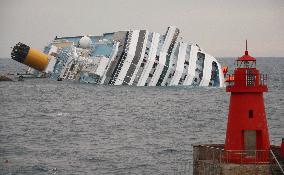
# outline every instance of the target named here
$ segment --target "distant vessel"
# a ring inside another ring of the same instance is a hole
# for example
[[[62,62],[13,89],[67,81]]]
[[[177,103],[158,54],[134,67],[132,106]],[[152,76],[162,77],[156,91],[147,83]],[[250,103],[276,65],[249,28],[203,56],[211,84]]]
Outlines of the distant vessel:
[[[92,36],[56,37],[44,50],[44,54],[19,42],[13,49],[11,55],[13,59],[29,66],[35,69],[35,74],[44,74],[44,76],[59,80],[77,80],[81,82],[88,83],[111,85],[157,86],[170,86],[183,85],[224,87],[224,76],[220,65],[214,57],[204,52],[198,45],[181,41],[179,37],[180,30],[176,27],[168,27],[167,31],[165,35],[145,30],[137,30],[121,31],[110,33],[106,33],[101,36]]]

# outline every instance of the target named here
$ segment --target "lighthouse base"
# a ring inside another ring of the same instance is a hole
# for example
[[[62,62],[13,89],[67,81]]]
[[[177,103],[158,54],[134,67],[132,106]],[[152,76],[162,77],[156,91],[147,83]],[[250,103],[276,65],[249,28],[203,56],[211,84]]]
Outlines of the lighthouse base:
[[[267,175],[271,174],[270,171],[270,165],[266,164],[265,165],[261,164],[247,164],[243,165],[235,164],[221,164],[222,174],[231,175],[241,174],[242,175],[250,175],[254,174],[261,175]]]
[[[193,175],[206,175],[210,174],[219,175],[250,175],[254,174],[261,175],[270,175],[270,165],[266,164],[267,165],[256,165],[248,164],[244,165],[236,164],[221,164],[217,166],[209,162],[204,161],[200,161],[200,162],[194,164],[194,168]]]
[[[224,149],[224,144],[209,144],[207,145],[193,145],[193,175],[207,175],[211,174],[218,175],[250,175],[254,174],[261,175],[272,175],[272,171],[275,166],[275,158],[270,157],[268,162],[253,162],[247,163],[245,158],[244,161],[239,163],[234,163],[230,162],[230,156]]]

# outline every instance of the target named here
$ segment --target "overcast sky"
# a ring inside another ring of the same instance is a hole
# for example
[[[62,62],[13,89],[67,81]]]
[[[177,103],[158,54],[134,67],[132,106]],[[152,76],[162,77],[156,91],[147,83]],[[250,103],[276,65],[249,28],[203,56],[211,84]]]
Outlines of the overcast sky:
[[[206,51],[210,54],[217,57],[236,56],[242,56],[245,45],[245,39],[248,39],[250,54],[257,57],[262,56],[284,56],[284,0],[75,0],[0,0],[0,57],[10,57],[11,47],[20,41],[40,50],[52,40],[56,36],[64,36],[85,35],[89,34],[96,35],[100,35],[105,32],[112,32],[121,30],[136,29],[146,29],[164,34],[167,27],[173,25],[179,27],[184,41],[191,41],[198,44]]]

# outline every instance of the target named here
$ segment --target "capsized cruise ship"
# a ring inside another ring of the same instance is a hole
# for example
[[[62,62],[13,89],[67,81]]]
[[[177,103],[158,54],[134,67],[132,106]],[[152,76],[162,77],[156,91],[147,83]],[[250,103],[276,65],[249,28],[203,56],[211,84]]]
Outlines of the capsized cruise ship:
[[[58,80],[76,80],[85,83],[89,83],[109,85],[159,86],[173,86],[182,85],[203,86],[224,87],[224,77],[221,66],[214,57],[206,53],[196,44],[182,41],[180,35],[180,30],[176,27],[168,27],[164,35],[146,30],[137,30],[121,31],[110,33],[105,33],[100,36],[92,36],[56,37],[49,45],[45,47],[43,53],[37,51],[22,43],[18,43],[13,49],[11,55],[13,59],[31,67],[34,73],[42,75]]]

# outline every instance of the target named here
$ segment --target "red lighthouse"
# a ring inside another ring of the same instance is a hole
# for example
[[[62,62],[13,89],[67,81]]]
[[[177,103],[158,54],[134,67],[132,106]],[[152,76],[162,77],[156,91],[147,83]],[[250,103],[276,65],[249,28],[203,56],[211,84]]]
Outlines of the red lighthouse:
[[[256,59],[248,54],[247,47],[247,42],[246,45],[246,50],[244,55],[236,60],[237,66],[234,71],[233,78],[234,76],[234,81],[229,81],[225,91],[231,92],[230,103],[228,119],[225,146],[224,148],[227,153],[226,158],[229,162],[236,163],[265,163],[269,162],[269,151],[270,147],[269,136],[264,103],[263,92],[268,92],[267,83],[267,75],[261,75],[256,67]]]

